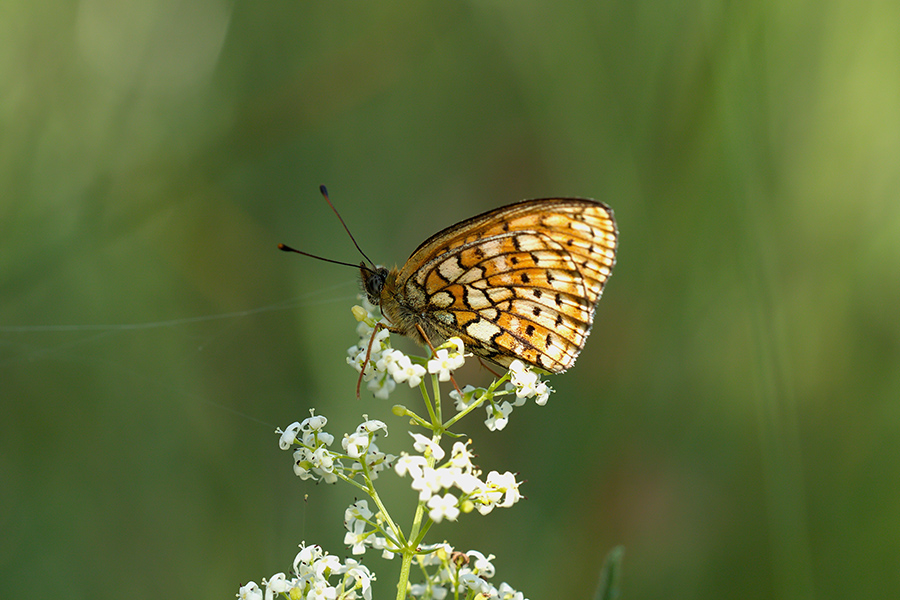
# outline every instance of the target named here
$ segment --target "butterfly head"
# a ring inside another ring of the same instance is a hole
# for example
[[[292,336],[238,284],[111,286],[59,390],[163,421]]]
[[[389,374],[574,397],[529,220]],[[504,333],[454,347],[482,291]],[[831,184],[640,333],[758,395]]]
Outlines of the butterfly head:
[[[369,300],[372,304],[377,306],[381,304],[382,291],[385,285],[389,272],[387,268],[383,267],[377,267],[374,269],[366,265],[365,262],[360,262],[360,273],[361,283]]]

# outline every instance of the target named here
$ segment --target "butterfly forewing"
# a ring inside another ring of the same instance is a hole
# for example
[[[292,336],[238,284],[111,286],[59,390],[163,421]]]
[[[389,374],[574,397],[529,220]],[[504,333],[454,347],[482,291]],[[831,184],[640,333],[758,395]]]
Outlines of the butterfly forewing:
[[[545,199],[520,202],[479,215],[448,228],[429,238],[414,252],[400,271],[392,271],[380,294],[383,311],[396,330],[417,339],[416,323],[431,337],[460,336],[471,351],[506,367],[516,358],[547,371],[560,372],[572,367],[589,333],[596,303],[616,261],[617,231],[611,210],[602,203],[585,199]]]

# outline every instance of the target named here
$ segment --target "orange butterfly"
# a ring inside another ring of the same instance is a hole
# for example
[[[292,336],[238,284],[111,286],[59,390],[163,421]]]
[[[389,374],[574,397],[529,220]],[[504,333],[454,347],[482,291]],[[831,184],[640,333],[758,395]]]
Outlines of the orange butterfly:
[[[572,367],[591,329],[595,308],[615,263],[618,233],[611,208],[600,202],[576,197],[528,200],[494,209],[446,228],[422,243],[399,270],[359,264],[362,282],[370,302],[380,306],[392,332],[404,335],[423,345],[458,336],[473,353],[507,368],[514,359],[556,374]],[[282,245],[281,249],[320,258]]]

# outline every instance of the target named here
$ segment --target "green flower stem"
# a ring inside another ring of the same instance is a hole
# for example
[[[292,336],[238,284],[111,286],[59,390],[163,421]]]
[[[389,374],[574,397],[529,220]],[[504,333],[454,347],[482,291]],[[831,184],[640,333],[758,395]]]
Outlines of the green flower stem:
[[[424,377],[419,384],[420,391],[422,394],[432,424],[427,427],[433,430],[434,428],[433,424],[437,422],[434,407],[429,396],[426,384]]]
[[[363,492],[369,494],[369,489],[367,486],[360,483],[351,478],[348,477],[342,473],[338,472],[335,472],[336,476],[343,481],[350,484],[358,489]]]
[[[433,424],[435,428],[439,428],[441,429],[434,432],[439,435],[435,443],[439,443],[440,434],[443,430],[442,423],[442,411],[441,402],[440,385],[438,375],[432,375],[434,407],[434,417]]]
[[[394,522],[376,490],[370,475],[368,466],[365,459],[365,455],[362,455],[360,463],[363,469],[364,479],[367,486],[360,486],[372,499],[385,519],[389,528],[393,534],[398,547],[403,548],[406,544],[406,540],[400,527]],[[370,434],[369,442],[371,443],[372,439]]]
[[[492,400],[495,396],[504,395],[508,392],[503,391],[496,392],[497,388],[509,380],[509,374],[507,373],[493,383],[492,383],[486,391],[480,398],[448,420],[443,426],[444,431],[448,429],[461,419],[480,406],[487,400]]]
[[[414,554],[405,550],[402,554],[401,569],[398,585],[397,600],[403,600],[408,596],[406,595],[409,578],[411,565]]]
[[[407,416],[416,424],[426,429],[431,429],[432,425],[428,421],[406,408],[399,405],[394,406],[394,414],[398,414],[398,416]]]
[[[429,518],[422,526],[421,530],[417,536],[412,540],[412,544],[414,547],[418,548],[421,543],[424,539],[431,527],[435,523]]]
[[[417,554],[419,544],[432,523],[430,519],[423,529],[423,521],[425,513],[425,501],[419,501],[417,506],[409,536],[410,543],[402,547],[402,557],[400,577],[398,583],[397,600],[405,600],[412,560]],[[432,406],[424,379],[420,384],[420,389],[432,420],[432,441],[436,444],[440,444],[442,428],[440,424],[440,399],[439,384],[437,375],[431,375],[435,392],[435,404]],[[427,457],[427,463],[430,468],[434,468],[437,460],[431,452]]]

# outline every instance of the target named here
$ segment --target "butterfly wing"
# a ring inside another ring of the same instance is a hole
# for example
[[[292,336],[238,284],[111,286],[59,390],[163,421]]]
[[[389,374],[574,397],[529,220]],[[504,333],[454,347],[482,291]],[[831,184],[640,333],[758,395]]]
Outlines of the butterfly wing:
[[[541,369],[557,373],[572,367],[591,329],[595,307],[614,265],[618,235],[612,211],[602,203],[584,198],[526,200],[478,215],[439,232],[420,245],[401,270],[396,281],[405,297],[424,300],[417,313],[444,336],[459,335],[470,350],[505,367],[517,358]]]

